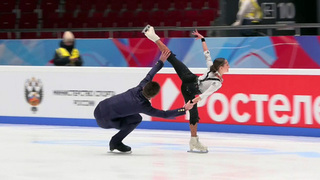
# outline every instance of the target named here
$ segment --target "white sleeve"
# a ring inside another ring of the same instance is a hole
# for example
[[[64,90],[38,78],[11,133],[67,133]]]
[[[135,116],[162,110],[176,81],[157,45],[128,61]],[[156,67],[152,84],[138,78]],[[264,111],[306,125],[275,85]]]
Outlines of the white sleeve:
[[[242,2],[241,7],[240,6],[237,14],[237,20],[241,22],[242,22],[243,19],[247,11],[250,6],[250,0],[244,0],[246,1]]]
[[[212,59],[210,55],[210,51],[208,50],[203,52],[205,53],[204,54],[206,61],[207,68],[210,69],[210,68],[213,64]]]
[[[219,89],[221,88],[222,84],[220,81],[214,81],[206,91],[199,95],[202,100],[207,98],[209,96],[215,92]]]

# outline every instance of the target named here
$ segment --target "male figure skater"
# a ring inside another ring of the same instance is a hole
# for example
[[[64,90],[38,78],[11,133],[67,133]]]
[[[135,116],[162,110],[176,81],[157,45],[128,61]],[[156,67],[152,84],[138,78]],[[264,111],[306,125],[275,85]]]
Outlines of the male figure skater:
[[[102,128],[115,128],[121,130],[112,137],[109,143],[110,151],[117,150],[121,152],[131,153],[131,147],[128,146],[122,143],[123,139],[137,127],[142,120],[142,118],[138,113],[143,113],[148,115],[153,116],[164,118],[168,118],[183,115],[189,110],[193,108],[194,103],[187,102],[183,107],[178,109],[165,111],[153,108],[149,100],[157,95],[160,89],[160,85],[156,82],[152,81],[155,74],[162,68],[165,61],[169,56],[171,54],[170,51],[163,51],[161,55],[159,60],[148,73],[144,79],[140,82],[138,86],[130,89],[125,92],[104,100],[100,102],[96,108],[95,107],[94,115],[98,125]]]

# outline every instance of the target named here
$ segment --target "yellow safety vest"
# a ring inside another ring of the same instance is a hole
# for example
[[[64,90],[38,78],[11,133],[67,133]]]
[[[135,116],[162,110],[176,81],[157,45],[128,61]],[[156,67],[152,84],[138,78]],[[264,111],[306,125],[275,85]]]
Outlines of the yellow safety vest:
[[[74,50],[73,48],[71,53],[70,55],[69,51],[64,48],[58,48],[56,51],[59,56],[62,57],[70,57],[71,59],[75,58],[79,58],[80,56],[79,50],[74,48]]]
[[[252,23],[253,22],[259,22],[256,20],[257,18],[261,20],[262,18],[262,12],[260,7],[256,1],[252,0],[250,0],[251,5],[251,9],[250,12],[246,13],[245,16],[245,17],[249,19],[253,19]],[[239,7],[241,7],[242,2],[246,0],[240,0],[239,3]]]

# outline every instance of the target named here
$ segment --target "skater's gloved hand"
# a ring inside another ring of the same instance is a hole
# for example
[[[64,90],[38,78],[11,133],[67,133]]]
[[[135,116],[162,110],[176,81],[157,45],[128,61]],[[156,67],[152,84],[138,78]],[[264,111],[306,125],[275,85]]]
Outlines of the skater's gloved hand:
[[[185,110],[187,111],[192,109],[195,103],[191,103],[190,100],[184,105]]]
[[[168,50],[164,50],[166,51],[162,51],[160,58],[161,61],[164,62],[165,62],[170,55],[172,53]]]
[[[197,36],[196,39],[196,40],[204,38],[205,37],[201,35],[197,30],[196,28],[195,31],[192,32],[192,35]]]
[[[201,99],[201,97],[199,96],[195,98],[191,101],[194,103],[198,103]]]

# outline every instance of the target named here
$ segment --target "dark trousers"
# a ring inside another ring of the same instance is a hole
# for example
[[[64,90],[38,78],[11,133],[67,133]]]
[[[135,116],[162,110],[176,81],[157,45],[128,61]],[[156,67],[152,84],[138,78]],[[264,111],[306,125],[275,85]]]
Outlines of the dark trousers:
[[[141,115],[140,114],[136,114],[124,117],[118,118],[113,118],[115,119],[109,118],[102,118],[100,109],[98,104],[94,112],[94,114],[95,118],[99,127],[107,129],[110,128],[115,128],[120,130],[119,132],[112,137],[110,143],[108,144],[114,144],[114,145],[118,144],[123,141],[124,138],[129,134],[141,123],[142,119]]]
[[[196,94],[200,94],[197,85],[197,80],[198,76],[194,74],[189,70],[187,66],[177,59],[173,53],[171,53],[171,54],[168,58],[168,62],[170,62],[182,82],[181,89],[182,94],[186,103],[190,100],[194,99]],[[189,119],[190,124],[194,125],[199,122],[199,117],[198,113],[197,104],[196,103],[190,111],[189,110],[190,116],[190,121]]]

